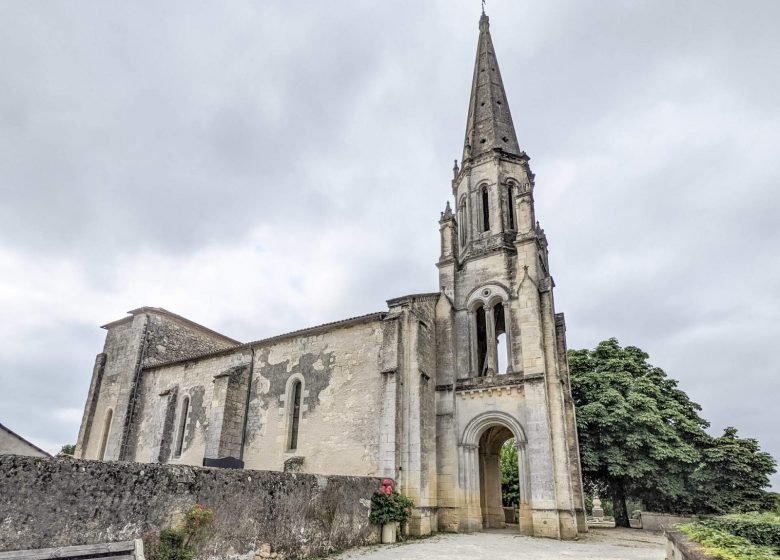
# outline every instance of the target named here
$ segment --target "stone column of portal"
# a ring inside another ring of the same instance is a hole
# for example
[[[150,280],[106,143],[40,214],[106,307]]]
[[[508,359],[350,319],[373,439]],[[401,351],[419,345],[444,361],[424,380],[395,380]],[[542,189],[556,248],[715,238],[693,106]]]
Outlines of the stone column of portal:
[[[461,444],[459,448],[459,461],[461,470],[459,479],[463,494],[462,503],[462,508],[459,523],[459,532],[474,532],[482,529],[482,520],[480,502],[479,471],[477,463],[478,459],[478,446],[469,444]]]
[[[471,362],[470,369],[472,378],[481,375],[480,366],[478,363],[478,345],[476,340],[478,329],[476,317],[476,313],[472,310],[468,310],[469,337]]]
[[[486,375],[491,376],[496,374],[498,368],[497,353],[497,345],[495,329],[495,320],[493,307],[485,307],[486,336],[487,348],[487,354],[488,366]]]
[[[506,527],[504,511],[502,505],[501,477],[499,453],[501,448],[495,448],[495,443],[485,444],[480,454],[481,480],[483,516],[485,528],[502,528]]]
[[[530,477],[526,448],[526,442],[521,442],[516,440],[518,460],[519,478],[519,527],[520,533],[524,535],[533,536],[533,518],[531,508],[531,500]]]
[[[500,372],[503,373],[514,373],[515,370],[513,362],[511,317],[510,305],[508,301],[502,302],[504,313],[504,320],[506,339],[507,361],[507,372]]]

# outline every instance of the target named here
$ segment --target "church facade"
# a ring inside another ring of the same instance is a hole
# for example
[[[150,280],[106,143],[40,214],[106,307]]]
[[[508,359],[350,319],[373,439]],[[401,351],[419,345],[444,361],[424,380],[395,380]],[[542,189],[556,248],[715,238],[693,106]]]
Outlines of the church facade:
[[[103,351],[97,355],[75,456],[88,459],[238,467],[263,470],[390,477],[416,503],[410,528],[415,535],[439,531],[471,531],[504,526],[499,465],[500,447],[512,437],[517,448],[520,486],[519,529],[523,534],[572,539],[586,528],[575,416],[569,381],[564,316],[555,312],[546,238],[534,215],[534,176],[517,139],[486,17],[482,14],[462,162],[456,162],[451,186],[453,205],[448,202],[439,222],[441,244],[438,291],[390,299],[387,310],[244,344],[161,308],[143,307],[103,327],[108,331]]]

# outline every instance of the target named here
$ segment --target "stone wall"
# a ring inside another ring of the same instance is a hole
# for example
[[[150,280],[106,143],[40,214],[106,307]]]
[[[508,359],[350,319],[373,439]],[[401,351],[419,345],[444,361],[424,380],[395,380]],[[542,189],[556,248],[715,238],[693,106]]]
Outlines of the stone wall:
[[[238,345],[235,341],[206,329],[170,312],[161,312],[152,308],[142,308],[142,310],[148,309],[149,320],[148,343],[145,355],[144,365],[148,366],[179,359],[205,354]]]
[[[236,346],[238,342],[161,308],[144,307],[130,312],[130,316],[103,326],[107,331],[103,352],[97,355],[75,453],[77,457],[91,459],[132,459],[134,451],[133,419],[139,416],[137,395],[141,367],[217,351]]]
[[[702,552],[702,547],[696,543],[690,541],[686,535],[678,531],[669,530],[664,532],[667,538],[666,553],[666,560],[716,560],[712,557],[707,555]]]
[[[239,457],[246,410],[246,435],[242,458],[249,469],[283,470],[287,461],[294,460],[301,472],[324,474],[368,476],[379,475],[379,411],[381,407],[383,377],[379,372],[379,355],[382,342],[381,315],[377,314],[254,343],[203,357],[150,367],[144,370],[139,386],[135,421],[130,439],[131,458],[135,461],[201,465],[204,458]],[[300,422],[297,449],[290,449],[291,393],[295,381],[302,382]],[[180,456],[176,451],[182,423],[184,427]],[[184,398],[189,399],[188,416],[182,420]],[[175,398],[173,409],[168,408],[173,394]],[[247,385],[251,373],[252,385]]]
[[[643,530],[652,531],[662,531],[677,524],[697,522],[699,518],[695,516],[686,516],[649,512],[641,512],[641,525]]]
[[[378,530],[368,522],[370,498],[379,486],[379,478],[322,476],[259,471],[213,469],[185,466],[106,462],[14,456],[1,456],[0,461],[0,494],[4,502],[0,514],[0,551],[130,540],[168,526],[194,504],[201,503],[215,511],[215,534],[200,556],[222,558],[248,555],[266,543],[288,558],[322,555],[334,550],[377,542]]]

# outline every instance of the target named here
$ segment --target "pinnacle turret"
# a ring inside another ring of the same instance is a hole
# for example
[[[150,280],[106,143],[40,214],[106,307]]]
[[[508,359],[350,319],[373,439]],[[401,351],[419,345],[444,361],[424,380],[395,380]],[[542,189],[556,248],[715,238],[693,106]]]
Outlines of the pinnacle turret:
[[[463,157],[464,161],[495,149],[518,155],[522,153],[519,147],[490,32],[488,16],[483,12],[479,24],[480,32],[470,100]]]

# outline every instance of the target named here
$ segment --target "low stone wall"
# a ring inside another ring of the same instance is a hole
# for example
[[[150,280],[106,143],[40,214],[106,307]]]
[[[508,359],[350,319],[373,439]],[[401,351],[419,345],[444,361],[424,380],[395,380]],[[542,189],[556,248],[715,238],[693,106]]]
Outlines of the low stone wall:
[[[197,502],[215,511],[215,533],[201,555],[212,558],[251,557],[265,544],[288,558],[324,555],[331,551],[378,542],[379,531],[369,523],[370,496],[379,488],[380,479],[364,477],[323,476],[263,471],[229,470],[185,466],[108,462],[15,456],[1,456],[0,461],[0,551],[132,540],[149,531],[157,531],[169,526]]]
[[[689,540],[686,535],[678,531],[670,530],[665,530],[665,536],[667,537],[666,556],[666,560],[715,560],[713,557],[705,555],[701,550],[701,546]]]
[[[650,512],[641,512],[640,520],[641,520],[641,529],[651,531],[662,531],[666,528],[670,528],[677,524],[697,522],[699,518],[695,516],[684,516]]]

